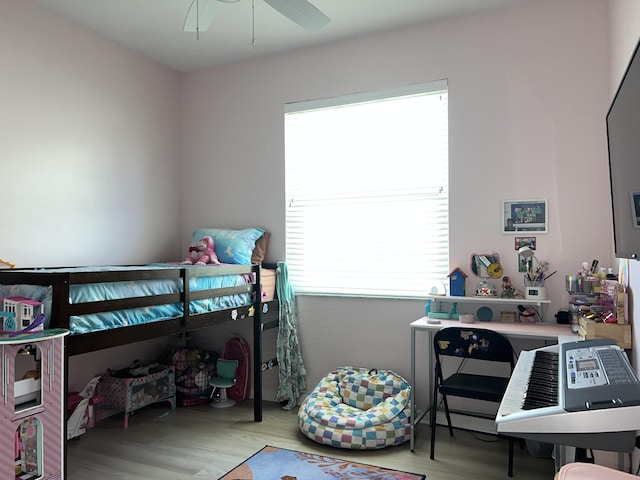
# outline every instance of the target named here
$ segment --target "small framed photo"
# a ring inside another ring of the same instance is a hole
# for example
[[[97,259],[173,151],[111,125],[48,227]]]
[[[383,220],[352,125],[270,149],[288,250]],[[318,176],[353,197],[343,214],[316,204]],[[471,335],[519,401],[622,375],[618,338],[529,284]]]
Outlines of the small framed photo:
[[[526,257],[524,256],[520,253],[518,253],[518,272],[520,273],[524,272],[528,272],[530,267],[530,257]]]
[[[515,250],[519,250],[521,248],[525,246],[529,247],[532,250],[536,250],[536,237],[515,237]]]
[[[503,202],[503,206],[502,217],[503,233],[510,234],[514,234],[526,232],[547,233],[548,229],[548,212],[546,200],[511,200]]]
[[[633,228],[640,229],[640,190],[635,192],[631,192],[631,210],[632,216]]]

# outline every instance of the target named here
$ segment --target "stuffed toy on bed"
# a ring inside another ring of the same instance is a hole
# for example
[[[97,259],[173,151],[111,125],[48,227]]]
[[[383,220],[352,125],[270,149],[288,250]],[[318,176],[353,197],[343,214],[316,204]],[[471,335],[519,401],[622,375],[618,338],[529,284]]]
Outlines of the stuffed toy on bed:
[[[206,236],[198,240],[195,245],[191,246],[189,249],[188,255],[182,264],[204,265],[209,264],[218,264],[220,263],[214,250],[214,242],[211,236]]]

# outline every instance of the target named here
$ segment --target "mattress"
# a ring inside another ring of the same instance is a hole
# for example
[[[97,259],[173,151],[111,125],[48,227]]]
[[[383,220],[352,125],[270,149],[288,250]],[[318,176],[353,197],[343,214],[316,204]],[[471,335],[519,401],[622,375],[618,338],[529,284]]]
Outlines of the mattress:
[[[276,284],[276,269],[271,269],[261,268],[260,277],[261,281],[262,293],[262,302],[268,302],[274,300],[275,296]]]
[[[14,404],[17,406],[25,403],[34,401],[39,398],[41,389],[41,383],[40,379],[29,378],[27,379],[19,380],[14,382]]]

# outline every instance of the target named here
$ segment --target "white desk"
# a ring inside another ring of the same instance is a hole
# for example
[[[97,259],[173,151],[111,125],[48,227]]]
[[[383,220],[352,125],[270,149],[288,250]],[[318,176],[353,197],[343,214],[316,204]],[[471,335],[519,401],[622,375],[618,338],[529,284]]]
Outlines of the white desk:
[[[554,344],[558,342],[558,337],[565,335],[579,338],[571,333],[569,325],[549,323],[483,322],[477,322],[473,324],[463,324],[456,320],[441,320],[439,324],[428,323],[427,317],[423,317],[411,323],[411,396],[410,400],[411,410],[411,424],[410,449],[414,452],[415,429],[417,425],[433,406],[429,404],[420,417],[416,418],[417,410],[413,396],[416,383],[415,341],[417,332],[426,332],[429,336],[428,344],[430,349],[428,365],[429,365],[429,383],[428,394],[430,398],[433,391],[434,381],[433,375],[434,365],[434,358],[431,347],[434,333],[443,328],[450,326],[469,326],[469,328],[485,328],[501,333],[510,338],[519,338],[534,339],[551,342]]]

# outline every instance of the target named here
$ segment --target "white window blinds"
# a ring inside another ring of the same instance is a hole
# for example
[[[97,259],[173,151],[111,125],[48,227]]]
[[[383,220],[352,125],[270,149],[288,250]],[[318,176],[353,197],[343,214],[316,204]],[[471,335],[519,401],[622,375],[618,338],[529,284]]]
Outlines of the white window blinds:
[[[446,80],[388,91],[370,92],[342,97],[287,104],[285,114],[286,202],[286,257],[290,279],[296,292],[305,294],[404,297],[424,296],[434,284],[445,280],[448,273],[448,97]]]

